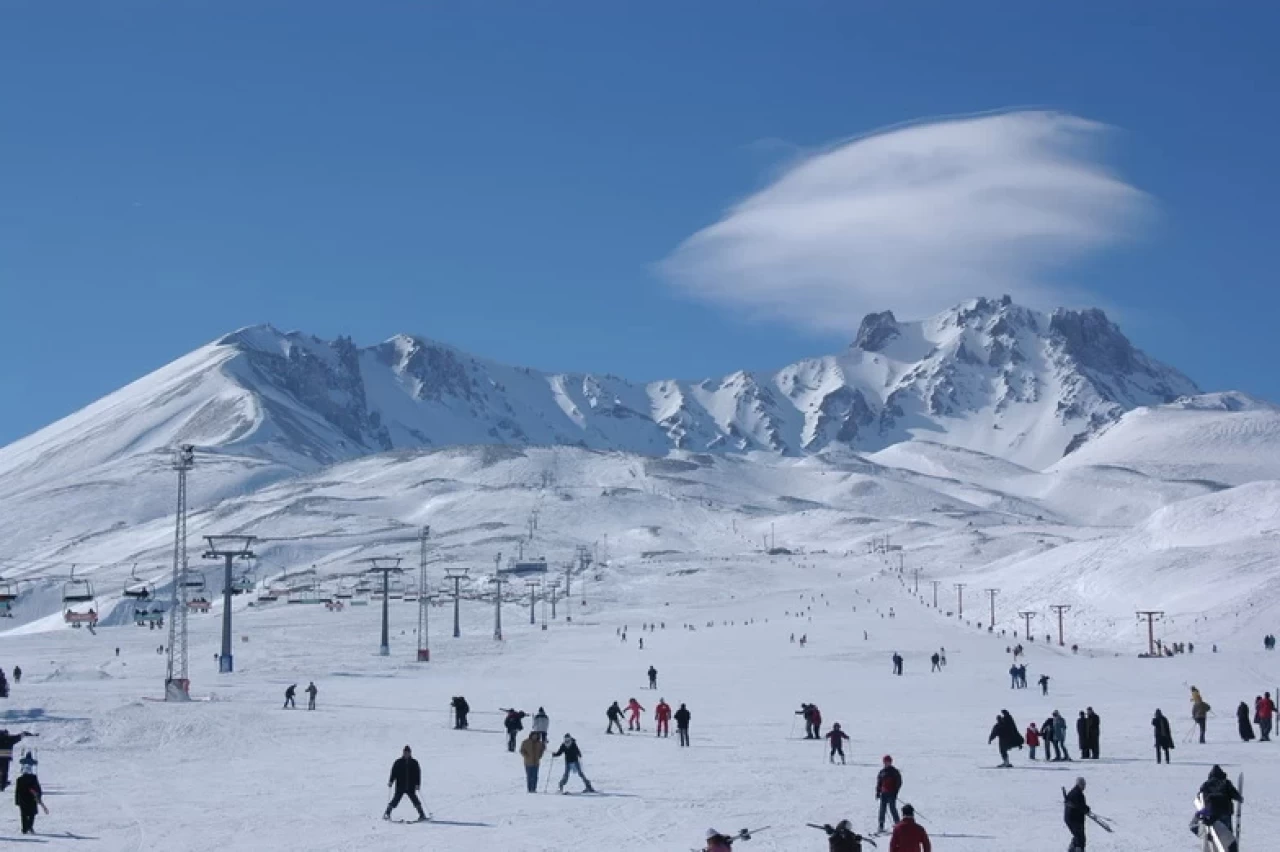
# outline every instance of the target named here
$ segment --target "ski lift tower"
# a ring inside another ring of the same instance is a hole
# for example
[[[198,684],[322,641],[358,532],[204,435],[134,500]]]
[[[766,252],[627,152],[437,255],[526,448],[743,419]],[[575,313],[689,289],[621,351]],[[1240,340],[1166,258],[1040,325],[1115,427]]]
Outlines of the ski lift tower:
[[[233,577],[234,563],[236,559],[249,559],[253,557],[252,546],[256,539],[253,535],[205,535],[208,546],[203,558],[224,560],[224,572],[222,634],[222,645],[219,660],[219,673],[229,673],[233,672],[232,637],[232,621]]]
[[[467,577],[469,569],[465,567],[451,567],[446,570],[445,579],[453,582],[453,599],[454,607],[453,638],[460,638],[460,590],[459,586],[461,581]]]
[[[170,615],[169,650],[166,669],[165,701],[189,701],[188,654],[188,632],[186,603],[187,557],[187,475],[194,465],[194,445],[185,444],[176,450],[172,465],[178,476],[177,511],[176,515]]]
[[[424,526],[421,531],[420,538],[420,558],[418,612],[418,638],[417,661],[422,662],[428,662],[430,657],[428,634],[428,626],[430,597],[427,580],[427,551],[430,526]]]
[[[390,573],[400,574],[403,570],[399,567],[402,557],[371,557],[360,561],[370,564],[369,573],[382,573],[382,613],[381,640],[379,648],[379,656],[389,656],[389,601]]]

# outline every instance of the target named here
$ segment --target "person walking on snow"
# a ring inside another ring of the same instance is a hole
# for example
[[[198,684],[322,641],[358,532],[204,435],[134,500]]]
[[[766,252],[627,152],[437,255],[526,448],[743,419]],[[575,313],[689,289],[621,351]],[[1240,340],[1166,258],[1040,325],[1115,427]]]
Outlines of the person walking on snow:
[[[1079,753],[1082,759],[1088,759],[1089,752],[1087,728],[1087,722],[1084,711],[1080,711],[1075,724],[1077,736]]]
[[[519,711],[513,708],[499,708],[505,710],[504,726],[508,735],[508,752],[515,752],[518,733],[523,729],[523,720],[528,714],[523,711]]]
[[[285,701],[282,709],[286,709],[292,707],[296,707],[295,697],[296,691],[296,684],[288,686],[285,692]]]
[[[544,709],[539,707],[537,713],[534,715],[532,723],[532,733],[540,739],[543,744],[547,744],[549,729],[549,718]]]
[[[590,793],[595,792],[590,782],[582,771],[581,764],[582,752],[571,735],[566,734],[560,747],[553,754],[553,758],[563,756],[565,761],[564,772],[557,789],[562,793],[571,773],[577,775],[584,782],[584,791]]]
[[[32,759],[28,762],[24,759],[22,773],[15,782],[14,804],[19,808],[21,830],[21,834],[34,834],[34,823],[39,809],[43,809],[47,816],[49,812],[42,799],[43,792],[35,771],[36,760]]]
[[[1030,723],[1024,736],[1025,743],[1029,749],[1030,757],[1032,761],[1036,761],[1036,752],[1040,742],[1040,736],[1035,723]]]
[[[1094,712],[1093,707],[1087,707],[1085,712],[1086,726],[1086,738],[1089,751],[1088,759],[1098,760],[1100,756],[1100,716]]]
[[[1047,696],[1050,678],[1048,675],[1042,675],[1038,680],[1038,684],[1042,690],[1042,696]]]
[[[655,667],[651,665],[647,672],[649,688],[655,690],[657,689],[657,682],[658,672]]]
[[[390,772],[388,788],[394,788],[394,794],[384,812],[383,819],[390,820],[392,812],[403,797],[407,796],[418,812],[419,821],[428,819],[417,796],[421,780],[421,772],[419,764],[412,756],[411,748],[407,745],[403,749],[402,756],[394,762]]]
[[[936,652],[931,655],[931,672],[937,672],[941,671],[940,660],[939,656]]]
[[[634,697],[630,699],[628,706],[628,730],[641,731],[640,718],[640,714],[645,710]]]
[[[624,733],[621,724],[622,710],[616,700],[607,709],[606,713],[608,720],[608,725],[606,730],[606,734],[612,734],[614,725],[617,725],[619,735]]]
[[[308,710],[316,710],[316,697],[318,693],[318,689],[313,682],[309,682],[309,687],[305,690],[308,695]]]
[[[1213,831],[1220,837],[1228,837],[1234,842],[1234,836],[1231,830],[1233,825],[1234,803],[1243,801],[1241,794],[1219,765],[1215,764],[1210,771],[1207,779],[1200,788],[1199,793],[1202,810],[1197,813],[1197,821],[1209,830]],[[1230,848],[1234,850],[1237,846],[1232,842]]]
[[[1019,687],[1019,668],[1017,664],[1014,664],[1010,666],[1009,672],[1011,679],[1011,689],[1015,689]]]
[[[468,729],[468,716],[470,709],[469,705],[465,698],[461,696],[456,696],[451,699],[450,705],[454,712],[455,722],[454,729]]]
[[[545,741],[541,739],[536,731],[532,731],[520,745],[520,754],[525,768],[527,789],[528,793],[537,793],[537,788],[540,764],[546,749]]]
[[[681,747],[689,747],[689,724],[691,715],[685,704],[681,703],[679,709],[675,712],[674,717],[677,724],[679,743]]]
[[[1157,763],[1161,763],[1162,753],[1165,764],[1171,762],[1169,751],[1174,747],[1172,733],[1168,720],[1159,709],[1156,709],[1151,723],[1153,728]]]
[[[1205,744],[1205,733],[1207,717],[1211,709],[1210,705],[1202,698],[1198,689],[1193,686],[1191,690],[1192,698],[1192,717],[1195,724],[1199,731],[1199,744]]]
[[[656,731],[656,736],[665,737],[669,737],[669,723],[672,713],[670,706],[666,703],[664,698],[661,698],[659,703],[655,709]]]
[[[900,820],[897,805],[897,800],[902,784],[902,777],[898,769],[894,767],[891,755],[885,755],[882,760],[883,767],[878,774],[876,782],[876,796],[879,802],[878,821],[878,831],[884,834],[886,811],[892,816],[895,826]]]
[[[1061,753],[1061,757],[1055,755],[1055,761],[1071,761],[1067,745],[1067,724],[1063,716],[1056,710],[1052,713],[1055,742],[1055,751],[1060,749]]]
[[[1259,725],[1260,735],[1260,741],[1265,742],[1269,741],[1273,725],[1273,718],[1275,714],[1276,708],[1269,691],[1255,702],[1256,720]]]
[[[20,666],[15,665],[13,672],[13,676],[14,684],[19,685],[22,677],[22,670]]]
[[[902,818],[894,827],[891,838],[888,852],[932,852],[930,840],[924,828],[915,822],[913,805],[905,804],[902,809]]]
[[[1071,840],[1067,852],[1085,852],[1086,847],[1085,824],[1086,817],[1091,812],[1084,795],[1086,784],[1084,777],[1079,777],[1072,789],[1064,795],[1064,821],[1071,834]]]
[[[843,748],[843,741],[850,739],[841,729],[840,723],[834,723],[831,730],[826,737],[830,744],[829,762],[834,763],[835,756],[839,754],[842,765],[846,763],[845,754]]]
[[[894,672],[895,675],[900,676],[903,674],[903,659],[896,651],[892,656],[892,660]]]
[[[1249,708],[1245,701],[1241,701],[1237,708],[1237,717],[1239,734],[1242,741],[1247,742],[1252,741],[1255,737],[1250,718]]]

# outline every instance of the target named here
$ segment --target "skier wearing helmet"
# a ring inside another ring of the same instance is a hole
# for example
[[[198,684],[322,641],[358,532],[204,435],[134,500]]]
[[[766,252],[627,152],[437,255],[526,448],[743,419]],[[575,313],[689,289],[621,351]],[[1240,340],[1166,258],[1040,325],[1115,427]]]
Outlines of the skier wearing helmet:
[[[895,825],[900,821],[897,805],[897,797],[902,784],[902,777],[898,769],[893,764],[892,756],[885,755],[882,760],[883,767],[877,775],[876,786],[876,796],[879,802],[878,825],[879,834],[886,832],[885,824],[886,810],[891,814]]]

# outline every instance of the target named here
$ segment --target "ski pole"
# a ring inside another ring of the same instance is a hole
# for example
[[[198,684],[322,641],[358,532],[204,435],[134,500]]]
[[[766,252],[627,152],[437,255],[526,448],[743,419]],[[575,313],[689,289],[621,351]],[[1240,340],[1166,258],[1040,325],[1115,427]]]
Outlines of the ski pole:
[[[543,793],[547,793],[549,790],[549,785],[552,774],[554,774],[554,766],[555,758],[553,754],[545,780]]]

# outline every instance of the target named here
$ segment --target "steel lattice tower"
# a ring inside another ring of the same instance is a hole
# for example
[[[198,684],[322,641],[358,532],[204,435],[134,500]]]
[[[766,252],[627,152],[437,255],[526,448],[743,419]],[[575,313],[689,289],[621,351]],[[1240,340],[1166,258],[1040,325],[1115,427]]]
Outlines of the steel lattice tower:
[[[188,578],[187,529],[187,474],[194,466],[194,446],[182,445],[175,453],[173,468],[178,472],[178,487],[169,632],[169,641],[165,688],[165,700],[181,701],[189,699],[188,656],[188,632],[186,591]]]
[[[430,661],[428,627],[430,599],[427,578],[427,552],[430,527],[425,525],[421,530],[420,539],[419,605],[417,632],[418,630],[418,647],[417,660],[421,662]]]

